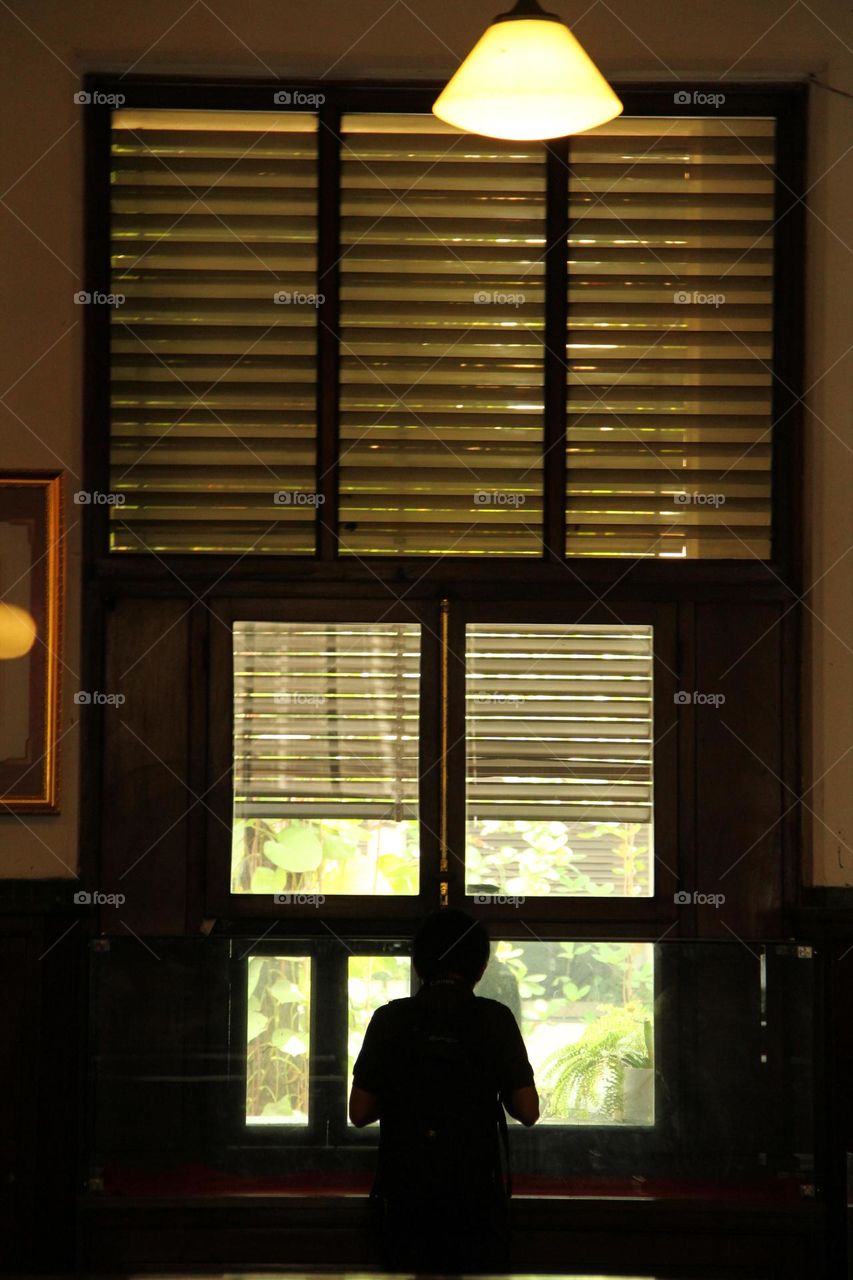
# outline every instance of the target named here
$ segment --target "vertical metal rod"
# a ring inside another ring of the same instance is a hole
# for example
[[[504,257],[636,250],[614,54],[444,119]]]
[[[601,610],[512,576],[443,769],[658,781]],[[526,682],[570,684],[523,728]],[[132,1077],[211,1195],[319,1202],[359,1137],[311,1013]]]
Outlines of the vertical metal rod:
[[[449,746],[449,697],[448,682],[449,660],[448,649],[449,627],[449,601],[444,597],[440,602],[440,802],[439,845],[440,862],[439,907],[447,907],[449,903],[449,886],[448,882],[449,862],[448,837],[448,775],[447,758]]]

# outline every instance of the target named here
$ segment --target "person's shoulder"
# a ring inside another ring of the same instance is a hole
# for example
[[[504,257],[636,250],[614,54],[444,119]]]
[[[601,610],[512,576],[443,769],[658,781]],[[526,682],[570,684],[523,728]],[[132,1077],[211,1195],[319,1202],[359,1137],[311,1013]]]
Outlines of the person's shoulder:
[[[413,1009],[414,997],[402,997],[390,1001],[378,1007],[374,1012],[373,1019],[382,1022],[406,1016]]]
[[[515,1017],[509,1007],[502,1002],[489,997],[475,996],[476,1007],[480,1016],[496,1025],[507,1024],[515,1021]]]

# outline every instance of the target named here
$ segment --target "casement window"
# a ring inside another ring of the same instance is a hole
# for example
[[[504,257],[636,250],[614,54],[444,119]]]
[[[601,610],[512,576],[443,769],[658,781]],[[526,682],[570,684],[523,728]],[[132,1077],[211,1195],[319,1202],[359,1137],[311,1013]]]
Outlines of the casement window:
[[[653,890],[653,639],[651,626],[482,623],[467,627],[466,648],[467,807],[466,889],[476,896],[649,896]]]
[[[437,906],[429,896],[437,839],[445,888],[453,880],[474,904],[514,905],[520,901],[583,898],[644,899],[654,896],[655,630],[650,623],[468,621],[461,629],[462,645],[450,652],[449,628],[436,638],[431,621],[318,621],[316,617],[298,621],[235,618],[231,623],[231,895],[234,900],[261,899],[271,908],[301,908],[348,897],[372,899],[371,912],[384,901],[402,898]],[[423,693],[424,675],[431,663],[439,668],[439,683]],[[461,841],[451,834],[446,815],[453,809]]]
[[[410,894],[418,892],[419,858],[418,846],[421,626],[412,623],[340,624],[236,621],[233,630],[234,732],[234,783],[232,891],[278,897],[338,894]]]
[[[509,1006],[520,1025],[541,1094],[543,1126],[590,1125],[609,1128],[648,1127],[655,1125],[655,1081],[654,945],[650,943],[610,943],[557,940],[495,940],[487,970],[475,991]],[[396,944],[370,949],[349,940],[345,962],[346,1001],[340,1000],[341,956],[317,978],[319,967],[309,956],[263,950],[245,957],[245,1124],[285,1131],[294,1139],[340,1122],[347,1086],[372,1013],[390,1000],[410,996],[416,984],[409,955]],[[322,1009],[326,1042],[337,1047],[346,1041],[346,1075],[325,1076],[321,1082],[317,1055],[312,1056],[310,1028]],[[357,1139],[351,1128],[341,1141]]]
[[[309,1119],[311,1084],[309,1065],[311,1060],[312,960],[310,955],[277,956],[260,954],[247,959],[245,1020],[246,1030],[246,1125],[307,1124]]]
[[[655,627],[652,622],[615,623],[459,618],[453,605],[418,620],[281,618],[281,608],[248,609],[235,600],[233,620],[216,630],[218,649],[230,634],[231,726],[231,907],[250,901],[280,920],[328,921],[356,902],[352,917],[367,916],[384,942],[348,938],[338,946],[273,942],[245,950],[239,988],[244,991],[245,1067],[241,1108],[246,1129],[260,1141],[304,1142],[334,1129],[342,1146],[371,1143],[344,1122],[345,1092],[368,1022],[377,1007],[416,989],[407,943],[395,940],[395,906],[408,900],[418,912],[450,900],[494,916],[492,958],[477,993],[506,1003],[521,1026],[541,1092],[545,1127],[591,1125],[616,1132],[656,1126],[654,944],[573,940],[537,934],[543,906],[574,898],[632,905],[654,894]],[[463,839],[455,848],[446,814],[453,809]],[[347,1073],[329,1075],[324,1064],[332,1054]],[[322,1041],[311,1047],[322,1009]]]
[[[109,545],[116,552],[373,559],[436,556],[764,561],[781,556],[790,516],[789,465],[795,402],[791,311],[780,314],[779,299],[793,300],[795,232],[784,128],[792,113],[783,94],[730,93],[724,105],[684,106],[663,93],[626,93],[627,114],[590,133],[548,147],[469,137],[437,121],[424,109],[391,109],[381,96],[327,89],[326,105],[312,111],[258,99],[258,109],[223,109],[134,106],[131,102],[111,116],[110,271],[102,285],[124,301],[109,309]]]

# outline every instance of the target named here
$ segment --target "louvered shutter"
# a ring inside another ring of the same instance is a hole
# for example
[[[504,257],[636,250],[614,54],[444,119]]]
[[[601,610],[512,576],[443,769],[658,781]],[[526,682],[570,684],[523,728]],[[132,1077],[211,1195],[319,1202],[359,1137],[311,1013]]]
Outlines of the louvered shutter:
[[[467,629],[466,662],[466,704],[468,768],[468,811],[480,819],[497,819],[649,821],[652,804],[652,703],[653,669],[652,630],[651,626],[535,624],[470,624]]]
[[[124,110],[114,113],[112,140],[112,291],[127,299],[111,312],[111,486],[126,502],[111,509],[113,551],[311,553],[314,548],[316,308],[309,299],[316,295],[316,116],[306,114],[212,111]]]
[[[541,555],[545,202],[545,168],[543,147],[473,137],[446,126],[430,115],[348,115],[343,118],[341,286],[340,483],[341,549],[343,553]]]
[[[771,489],[771,396],[774,186],[774,120],[754,118],[681,118],[623,118],[571,140],[568,371],[568,552],[572,555],[766,558],[770,555]]]
[[[418,624],[321,624],[239,621],[233,627],[234,683],[234,813],[236,818],[383,818],[399,822],[418,818],[420,631]]]

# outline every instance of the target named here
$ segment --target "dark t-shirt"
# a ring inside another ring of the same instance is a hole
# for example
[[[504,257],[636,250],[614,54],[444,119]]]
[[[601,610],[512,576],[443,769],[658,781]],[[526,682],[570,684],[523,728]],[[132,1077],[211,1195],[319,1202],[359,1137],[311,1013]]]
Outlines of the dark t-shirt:
[[[426,985],[415,996],[390,1002],[374,1013],[353,1071],[355,1086],[379,1095],[381,1108],[380,1183],[394,1193],[399,1187],[430,1195],[430,1180],[448,1189],[455,1187],[474,1193],[494,1181],[499,1160],[498,1139],[499,1098],[533,1083],[533,1073],[518,1025],[510,1009],[496,1001],[479,997],[462,984],[450,981]]]

